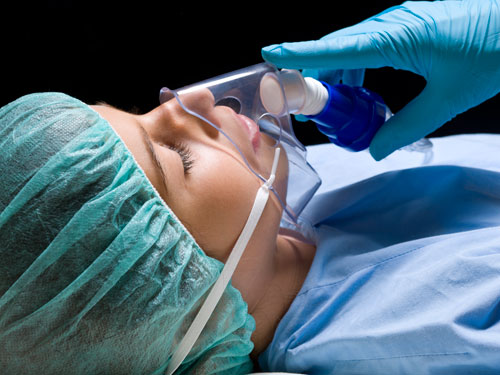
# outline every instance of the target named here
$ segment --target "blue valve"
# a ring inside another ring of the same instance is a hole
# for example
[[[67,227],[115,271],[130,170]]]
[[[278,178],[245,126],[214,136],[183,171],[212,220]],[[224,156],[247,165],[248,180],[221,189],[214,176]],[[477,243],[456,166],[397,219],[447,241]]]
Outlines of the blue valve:
[[[305,116],[315,122],[319,131],[326,135],[330,141],[339,146],[354,151],[360,151],[369,147],[370,143],[378,129],[382,126],[386,119],[386,114],[389,111],[382,98],[377,94],[363,87],[353,87],[342,84],[330,85],[324,82],[320,82],[328,90],[328,99],[323,109],[316,115]]]

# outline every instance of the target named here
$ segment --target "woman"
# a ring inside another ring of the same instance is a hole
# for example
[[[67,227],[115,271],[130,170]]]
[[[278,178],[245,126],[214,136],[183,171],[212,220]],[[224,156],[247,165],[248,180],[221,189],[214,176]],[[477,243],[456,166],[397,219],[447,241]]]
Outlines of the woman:
[[[181,113],[171,102],[144,116],[134,116],[103,106],[90,107],[75,99],[62,94],[34,94],[22,98],[2,108],[0,116],[3,136],[1,234],[2,240],[0,320],[1,373],[160,373],[164,371],[174,350],[221,269],[226,247],[230,245],[248,207],[249,186],[254,185],[237,159],[206,127]],[[240,287],[246,298],[230,285],[200,338],[180,369],[179,373],[248,373],[252,367],[249,355],[253,348],[250,338],[256,323],[246,308],[257,309],[261,302],[252,288]],[[257,288],[270,281],[268,266],[258,275],[249,275],[246,268],[258,261],[258,252],[270,251],[265,259],[272,259],[273,246],[259,249],[264,240],[257,240],[249,246],[256,249],[236,274],[235,282],[244,283],[251,277]],[[211,256],[205,254],[164,201],[171,202],[186,225],[196,227],[195,232]],[[203,159],[195,147],[189,152],[194,161],[187,161],[187,152],[176,149],[180,140],[189,148],[189,136],[203,148]],[[240,175],[222,182],[221,163]],[[271,202],[264,215],[272,221],[280,215]],[[167,127],[177,146],[161,136]],[[204,177],[188,187],[186,180],[199,174]],[[277,228],[267,228],[263,231],[268,239]],[[152,157],[150,145],[158,156],[158,166]],[[222,208],[226,215],[217,215]]]

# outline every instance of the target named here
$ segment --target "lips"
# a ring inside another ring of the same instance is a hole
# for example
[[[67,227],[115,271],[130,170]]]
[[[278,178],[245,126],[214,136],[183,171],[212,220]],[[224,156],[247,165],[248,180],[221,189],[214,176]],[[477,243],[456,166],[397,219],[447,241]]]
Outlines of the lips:
[[[260,141],[261,139],[258,125],[252,120],[244,115],[238,114],[237,116],[248,134],[254,150],[256,153],[260,146]]]

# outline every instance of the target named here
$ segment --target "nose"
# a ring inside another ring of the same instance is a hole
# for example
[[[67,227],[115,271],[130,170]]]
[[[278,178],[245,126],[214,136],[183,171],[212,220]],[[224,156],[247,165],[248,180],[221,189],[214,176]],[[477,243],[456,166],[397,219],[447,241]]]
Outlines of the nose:
[[[162,104],[158,108],[156,119],[155,128],[169,128],[173,131],[201,133],[212,138],[216,138],[219,134],[218,130],[202,119],[205,118],[217,126],[220,126],[215,117],[213,111],[215,104],[215,100],[213,94],[206,88],[198,89],[178,93],[179,101],[172,94],[171,99]]]
[[[191,110],[197,113],[202,115],[206,114],[213,109],[215,104],[215,100],[213,95],[209,89],[205,88],[195,88],[190,90],[182,91],[179,93],[179,97],[184,105]]]
[[[215,100],[213,94],[207,88],[197,88],[196,90],[185,92],[181,92],[179,96],[181,104],[179,102],[175,103],[184,111],[188,110],[188,114],[194,116],[198,126],[202,128],[205,133],[212,138],[216,137],[219,133],[218,130],[204,120],[205,119],[218,127],[222,126],[220,125],[213,111],[215,106]]]

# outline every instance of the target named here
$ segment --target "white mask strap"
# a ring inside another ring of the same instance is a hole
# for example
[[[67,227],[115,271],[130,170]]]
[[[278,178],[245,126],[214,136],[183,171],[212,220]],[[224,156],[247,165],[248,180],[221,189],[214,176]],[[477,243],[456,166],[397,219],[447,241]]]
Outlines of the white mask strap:
[[[189,353],[209,319],[223,294],[254,231],[261,217],[269,196],[269,189],[274,181],[280,153],[279,146],[275,151],[274,159],[270,177],[258,190],[252,209],[245,225],[237,241],[230,254],[220,275],[185,335],[174,353],[166,370],[165,375],[172,375]]]

